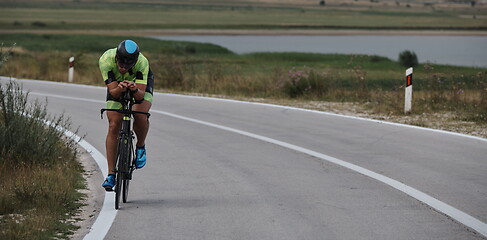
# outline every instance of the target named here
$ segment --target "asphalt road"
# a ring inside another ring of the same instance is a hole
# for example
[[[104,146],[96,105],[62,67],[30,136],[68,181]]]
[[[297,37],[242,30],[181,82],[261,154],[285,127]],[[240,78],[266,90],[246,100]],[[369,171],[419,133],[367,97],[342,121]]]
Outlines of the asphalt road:
[[[404,184],[452,207],[479,221],[482,229],[487,221],[487,140],[427,130],[295,109],[214,99],[165,94],[156,94],[153,103],[150,132],[147,140],[148,162],[145,168],[137,171],[131,184],[129,202],[122,205],[104,239],[428,239],[485,239],[479,231],[414,197],[383,182],[348,168],[329,162],[327,158],[341,160]],[[103,153],[107,126],[106,118],[101,121],[99,111],[103,105],[106,89],[100,88],[32,81],[23,81],[24,89],[30,89],[31,98],[48,98],[48,110],[55,115],[63,113],[71,118],[73,129],[79,126],[79,135],[86,135],[85,139]]]

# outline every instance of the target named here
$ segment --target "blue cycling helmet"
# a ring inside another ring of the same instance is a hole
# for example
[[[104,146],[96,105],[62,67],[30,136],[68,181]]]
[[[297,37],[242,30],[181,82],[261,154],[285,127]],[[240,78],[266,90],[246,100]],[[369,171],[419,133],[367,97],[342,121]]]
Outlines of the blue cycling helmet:
[[[116,57],[118,65],[123,68],[128,69],[132,68],[136,63],[138,59],[139,53],[139,48],[137,44],[134,41],[130,40],[124,40],[118,45],[116,53]]]

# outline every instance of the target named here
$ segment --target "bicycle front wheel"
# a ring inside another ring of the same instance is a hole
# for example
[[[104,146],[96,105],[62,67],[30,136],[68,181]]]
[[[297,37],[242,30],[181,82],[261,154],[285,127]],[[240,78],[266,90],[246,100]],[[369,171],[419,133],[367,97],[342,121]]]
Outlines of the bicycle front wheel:
[[[130,181],[129,179],[124,179],[123,182],[123,199],[122,197],[123,203],[126,203],[128,198],[129,185]]]
[[[122,199],[125,204],[127,198],[126,191],[126,180],[128,173],[129,167],[127,162],[129,157],[131,157],[127,154],[129,147],[129,141],[126,136],[122,134],[119,143],[117,155],[117,168],[118,166],[117,172],[115,192],[115,209],[119,209],[120,199]]]
[[[121,194],[121,189],[122,185],[123,177],[124,174],[120,171],[118,171],[116,175],[115,195],[115,209],[119,209],[120,198]]]
[[[124,174],[123,185],[123,202],[126,203],[128,198],[129,192],[129,187],[130,181],[132,178],[133,171],[134,167],[133,162],[133,149],[132,145],[133,145],[132,139],[132,135],[133,134],[129,133],[126,148],[125,150],[124,148],[125,160],[127,164],[127,171],[125,175]]]

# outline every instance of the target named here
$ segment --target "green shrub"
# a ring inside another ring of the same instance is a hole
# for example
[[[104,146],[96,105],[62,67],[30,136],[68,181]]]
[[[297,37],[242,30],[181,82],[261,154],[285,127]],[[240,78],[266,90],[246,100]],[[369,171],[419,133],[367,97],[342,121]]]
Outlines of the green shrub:
[[[28,105],[28,94],[24,94],[21,86],[17,83],[12,81],[5,85],[0,84],[0,162],[8,162],[13,165],[20,164],[28,164],[37,163],[45,165],[49,165],[61,156],[65,156],[66,152],[75,149],[76,142],[65,137],[63,132],[57,130],[61,128],[69,129],[70,125],[69,120],[63,116],[57,117],[50,117],[47,113],[46,106],[36,101]],[[50,122],[49,127],[45,123],[46,120]],[[72,153],[74,159],[76,153]]]
[[[287,79],[286,79],[282,88],[284,92],[288,97],[293,98],[304,96],[304,97],[319,98],[323,98],[330,88],[331,80],[323,73],[318,72],[314,69],[306,68],[303,70],[299,70],[292,68],[288,73]]]
[[[30,25],[37,27],[45,27],[48,25],[45,23],[40,21],[36,21],[34,22]]]
[[[45,106],[37,102],[30,104],[28,100],[28,95],[22,91],[22,86],[12,81],[6,84],[0,84],[0,217],[0,239],[33,239],[67,239],[77,227],[73,225],[73,216],[82,204],[79,200],[85,196],[76,190],[84,187],[84,181],[82,177],[83,168],[76,160],[75,141],[66,138],[58,128],[69,128],[69,121],[62,116],[53,118],[47,115]],[[52,123],[46,126],[45,119]]]
[[[311,88],[308,80],[308,76],[309,76],[307,72],[293,68],[288,73],[288,78],[286,82],[284,84],[283,89],[287,96],[291,98],[295,98],[302,95]]]
[[[408,68],[411,67],[416,67],[418,64],[418,59],[416,55],[413,51],[405,50],[399,54],[399,58],[398,60],[401,65]]]

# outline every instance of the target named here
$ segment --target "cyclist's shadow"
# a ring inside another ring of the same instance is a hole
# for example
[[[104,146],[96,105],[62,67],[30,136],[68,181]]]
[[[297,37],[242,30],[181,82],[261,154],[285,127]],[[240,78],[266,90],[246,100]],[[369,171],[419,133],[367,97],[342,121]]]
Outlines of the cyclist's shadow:
[[[215,199],[201,198],[175,198],[153,199],[145,199],[139,198],[141,199],[130,199],[119,208],[124,209],[130,210],[128,209],[147,208],[172,208],[176,209],[199,208],[208,206],[213,205],[219,205],[215,201]]]

